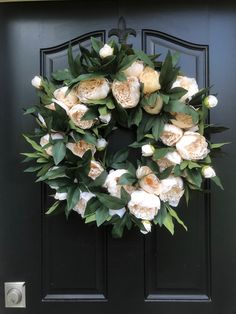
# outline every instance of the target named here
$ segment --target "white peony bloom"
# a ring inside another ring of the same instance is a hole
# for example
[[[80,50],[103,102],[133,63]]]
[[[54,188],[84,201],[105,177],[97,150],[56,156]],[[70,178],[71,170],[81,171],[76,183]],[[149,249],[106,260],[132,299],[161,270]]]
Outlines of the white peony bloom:
[[[101,138],[97,140],[97,142],[96,146],[98,151],[100,151],[104,150],[108,143],[104,138]]]
[[[126,208],[122,208],[120,209],[115,210],[113,209],[109,209],[109,215],[112,216],[117,215],[121,218],[123,217],[126,211]]]
[[[159,81],[160,73],[154,70],[153,68],[146,66],[142,73],[140,74],[139,78],[141,83],[143,83],[143,93],[145,94],[149,94],[157,91],[161,89],[161,86]]]
[[[210,166],[204,166],[202,169],[202,175],[206,178],[212,178],[216,176],[215,170]]]
[[[93,78],[88,80],[82,81],[80,82],[77,88],[77,95],[79,99],[82,103],[89,103],[90,101],[104,99],[106,98],[110,91],[110,85],[108,80],[104,78]]]
[[[192,119],[191,115],[186,114],[181,112],[171,113],[174,115],[174,119],[172,119],[170,120],[172,124],[182,129],[189,129],[194,127],[195,125]]]
[[[136,190],[131,193],[131,199],[128,204],[128,208],[129,208],[131,214],[133,214],[136,218],[149,221],[154,219],[159,210],[161,205],[159,197],[153,194],[150,194],[144,191],[140,190]]]
[[[86,151],[91,150],[93,155],[94,153],[95,155],[96,150],[95,146],[92,144],[88,143],[83,140],[80,140],[80,141],[73,143],[67,143],[66,146],[73,154],[77,156],[82,157]]]
[[[68,94],[68,87],[66,86],[60,88],[55,90],[53,94],[54,94],[55,99],[53,100],[56,102],[67,111],[69,109],[75,105],[78,104],[78,97],[77,97],[75,89],[72,89]],[[66,107],[67,109],[67,110],[65,109]]]
[[[128,77],[126,81],[121,81],[115,80],[112,85],[112,92],[114,97],[119,104],[124,108],[131,108],[135,107],[139,103],[140,95],[140,84],[137,78],[135,77]]]
[[[111,113],[109,113],[105,115],[99,115],[99,118],[102,123],[104,123],[108,124],[110,122],[111,118]]]
[[[43,147],[48,144],[49,144],[50,140],[50,135],[51,137],[51,139],[54,140],[63,139],[63,135],[59,133],[52,133],[51,135],[47,134],[42,137],[41,137],[40,141],[40,145]],[[48,155],[52,156],[52,146],[50,146],[45,149],[45,150]]]
[[[147,113],[155,115],[155,114],[159,114],[161,112],[163,105],[163,100],[161,96],[159,95],[157,95],[157,99],[156,99],[155,103],[149,105],[145,105],[143,108]]]
[[[54,198],[57,200],[61,200],[59,201],[63,200],[66,200],[67,198],[67,193],[66,192],[64,193],[65,192],[61,193],[57,192],[56,193],[54,196]]]
[[[203,101],[203,104],[208,108],[214,108],[216,105],[217,107],[218,101],[217,97],[213,96],[215,95],[210,95],[206,97],[205,97]]]
[[[184,193],[184,186],[183,181],[181,177],[175,177],[171,175],[168,178],[161,180],[162,190],[160,194],[160,199],[164,202],[168,202],[171,206],[176,207],[178,206],[180,200]]]
[[[35,76],[31,81],[32,86],[33,86],[37,89],[41,89],[42,87],[42,81],[41,77],[37,76]]]
[[[149,167],[145,166],[142,166],[138,168],[136,172],[136,175],[139,180],[139,186],[145,191],[149,193],[159,195],[161,191],[161,184],[158,178],[152,171]]]
[[[126,77],[131,77],[131,76],[139,78],[140,74],[142,73],[144,69],[144,65],[142,61],[134,61],[128,68],[123,71],[123,73],[124,73]]]
[[[147,231],[139,230],[142,232],[140,233],[147,234],[150,232],[151,232],[152,224],[149,222],[151,221],[143,220],[142,223],[144,227],[146,230]]]
[[[122,187],[129,193],[135,188],[130,185],[123,185],[118,184],[120,178],[123,174],[128,172],[127,170],[123,169],[119,169],[117,170],[110,170],[109,174],[108,175],[104,184],[104,186],[112,196],[120,197],[121,193],[121,187]]]
[[[111,45],[106,44],[99,50],[99,54],[102,59],[107,57],[113,55],[114,50],[115,49],[110,46]]]
[[[160,170],[160,172],[162,172],[167,168],[181,163],[182,159],[180,155],[175,151],[174,152],[170,152],[168,153],[163,157],[155,161],[158,165]]]
[[[168,146],[174,146],[180,139],[183,135],[183,130],[171,124],[165,124],[164,127],[163,132],[162,132],[160,137],[163,143]]]
[[[80,104],[73,106],[68,112],[68,114],[70,118],[76,126],[80,127],[82,129],[88,129],[92,127],[94,125],[95,121],[96,120],[82,120],[82,118],[87,111],[88,111],[88,107],[82,104]]]
[[[187,99],[191,99],[191,97],[199,91],[198,85],[195,78],[191,78],[184,76],[177,76],[177,78],[175,82],[173,83],[172,88],[179,87],[183,88],[187,90],[187,92],[180,100],[183,102],[187,100]]]
[[[85,210],[88,202],[92,197],[96,197],[95,196],[93,193],[89,192],[82,192],[80,195],[80,199],[79,201],[73,209],[75,211],[83,217],[84,217]]]
[[[152,145],[148,144],[146,144],[141,147],[142,152],[142,156],[149,157],[147,156],[152,156],[155,150],[155,149]]]
[[[104,170],[104,169],[101,164],[97,161],[92,160],[90,166],[90,170],[88,174],[88,176],[94,180],[99,176],[101,175],[101,174]]]
[[[208,148],[208,144],[204,136],[203,136],[196,132],[194,132],[186,131],[183,136],[178,142],[176,145],[176,148],[181,157],[186,160],[200,160],[205,158],[209,152]]]

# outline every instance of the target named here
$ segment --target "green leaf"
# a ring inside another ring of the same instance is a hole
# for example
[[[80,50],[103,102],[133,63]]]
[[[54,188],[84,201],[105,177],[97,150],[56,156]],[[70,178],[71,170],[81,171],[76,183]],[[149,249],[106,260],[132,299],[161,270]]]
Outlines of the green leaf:
[[[52,78],[55,80],[61,82],[59,81],[71,80],[73,79],[73,75],[72,77],[70,70],[69,72],[69,69],[66,69],[62,70],[58,70],[52,73]]]
[[[175,166],[171,166],[167,168],[162,172],[160,173],[159,178],[160,179],[162,180],[168,178],[170,174],[171,174],[174,167]]]
[[[75,68],[74,59],[73,57],[72,46],[70,42],[68,49],[68,54],[67,52],[68,59],[68,63],[71,74],[75,77],[77,76],[77,74]]]
[[[73,185],[69,187],[67,197],[67,209],[69,210],[73,209],[78,202],[79,202],[80,196],[80,189],[78,185]]]
[[[167,213],[163,220],[163,224],[169,231],[173,236],[174,234],[174,225],[172,217],[169,213]]]
[[[125,202],[126,205],[129,201],[130,201],[131,197],[129,193],[123,188],[125,187],[121,187],[121,200]]]
[[[202,179],[201,172],[197,169],[199,168],[195,168],[191,170],[190,169],[186,169],[187,177],[186,176],[187,181],[199,188],[200,188],[202,183]]]
[[[154,64],[151,60],[147,54],[142,51],[134,49],[135,55],[136,53],[137,58],[144,62],[145,64],[152,68],[154,68]]]
[[[194,168],[201,168],[202,166],[195,162],[191,161],[188,162],[188,167],[190,170]]]
[[[158,117],[155,120],[155,122],[153,126],[152,127],[152,133],[156,141],[158,140],[160,136],[163,131],[164,127],[164,122],[162,118]]]
[[[230,144],[232,143],[229,142],[226,142],[222,143],[215,143],[210,145],[210,148],[213,149],[220,148],[225,145]]]
[[[219,177],[217,176],[213,177],[210,179],[218,186],[223,190],[224,190],[223,186]]]
[[[100,202],[105,206],[110,209],[118,209],[122,208],[126,205],[124,201],[116,197],[103,193],[96,193],[96,195]]]
[[[35,106],[25,109],[23,109],[24,111],[24,115],[31,114],[37,111],[39,109]]]
[[[118,184],[123,185],[132,185],[137,180],[136,177],[135,177],[130,173],[124,173],[119,179]]]
[[[170,99],[174,100],[178,100],[179,99],[187,93],[187,90],[183,88],[179,87],[174,87],[176,88],[172,88],[168,93],[170,97]]]
[[[105,207],[101,207],[103,208],[100,208],[95,212],[96,220],[97,227],[101,226],[109,217],[109,212],[107,208]]]
[[[191,116],[194,123],[197,123],[199,119],[199,115],[197,111],[191,107],[177,100],[172,100],[174,101],[171,101],[163,107],[163,110],[167,112],[181,112],[187,114]]]
[[[126,69],[136,60],[137,60],[137,56],[135,55],[125,55],[118,67],[119,71],[122,71]]]
[[[185,160],[181,162],[180,166],[180,170],[184,170],[186,167],[187,169],[187,167],[189,163],[189,161],[187,160]]]
[[[120,71],[121,72],[117,72],[114,77],[114,80],[117,80],[123,82],[121,81],[126,81],[127,79],[124,73]]]
[[[157,160],[164,157],[167,153],[175,151],[175,148],[169,147],[167,148],[157,148],[154,152],[153,157],[156,161]]]
[[[94,107],[90,108],[89,108],[82,117],[81,120],[92,120],[98,117],[99,115],[97,108],[92,108]]]
[[[42,165],[38,165],[40,166],[33,166],[28,168],[23,171],[25,172],[29,172],[29,173],[38,171],[38,170],[42,168]]]
[[[64,159],[66,152],[66,147],[62,140],[57,140],[55,144],[53,145],[52,149],[52,153],[55,164],[56,165],[57,165]]]
[[[172,57],[170,51],[168,51],[164,62],[161,69],[160,76],[160,80],[161,90],[163,91],[167,91],[171,88],[172,84],[176,78],[179,70],[179,68],[175,68],[173,65],[172,61]]]
[[[103,43],[103,42],[99,40],[94,37],[91,37],[91,43],[93,48],[98,55],[101,48],[102,48],[104,44]]]
[[[167,216],[167,211],[163,203],[161,203],[161,207],[154,219],[154,221],[153,219],[154,224],[159,224],[160,227],[162,227],[164,221],[166,216]]]
[[[125,222],[124,217],[123,219],[119,219],[117,223],[115,224],[114,225],[112,229],[112,236],[115,238],[121,238],[123,235],[125,224]]]
[[[96,221],[96,217],[95,214],[93,214],[91,215],[87,217],[86,216],[85,222],[86,224],[89,223]]]
[[[176,220],[179,224],[183,226],[183,227],[186,231],[188,230],[185,224],[184,223],[179,217],[174,209],[173,209],[169,206],[168,205],[168,210],[171,216],[176,219]]]
[[[43,150],[41,146],[39,145],[34,141],[30,139],[30,138],[23,134],[23,136],[25,139],[36,151],[43,152]]]
[[[44,214],[49,215],[55,211],[59,205],[60,203],[60,201],[56,201],[47,211],[47,212]]]
[[[103,186],[103,185],[105,181],[107,176],[107,172],[105,171],[103,171],[95,180],[88,185],[89,188],[91,188]]]

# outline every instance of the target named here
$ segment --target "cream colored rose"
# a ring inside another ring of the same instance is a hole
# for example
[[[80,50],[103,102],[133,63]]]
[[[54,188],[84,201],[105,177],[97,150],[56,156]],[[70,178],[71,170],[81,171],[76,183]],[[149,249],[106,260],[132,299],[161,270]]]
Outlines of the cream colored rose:
[[[120,197],[121,195],[121,187],[122,187],[129,193],[131,193],[133,190],[135,188],[130,185],[120,185],[119,182],[120,177],[125,173],[129,172],[128,171],[124,169],[119,169],[117,170],[110,170],[109,174],[108,175],[104,184],[104,186],[112,196]]]
[[[77,97],[75,89],[72,89],[67,95],[68,89],[67,85],[54,91],[54,96],[57,101],[59,101],[58,103],[59,105],[61,101],[68,109],[69,109],[75,105],[78,104],[78,97]]]
[[[99,50],[99,54],[101,58],[105,58],[109,56],[113,55],[114,50],[115,49],[110,46],[111,45],[106,44]]]
[[[140,98],[140,85],[138,79],[135,77],[128,77],[126,81],[121,81],[115,80],[112,85],[112,92],[114,97],[119,104],[124,108],[131,108],[136,107],[138,103]]]
[[[142,166],[138,168],[136,172],[136,175],[139,180],[139,186],[145,191],[149,193],[159,195],[161,191],[161,184],[159,180],[149,167],[145,166]]]
[[[187,92],[180,100],[184,102],[187,99],[191,99],[191,97],[199,91],[198,85],[195,79],[196,78],[191,78],[184,76],[177,76],[177,78],[175,82],[173,83],[172,88],[179,87],[183,88],[187,90]]]
[[[75,211],[83,217],[84,217],[85,210],[88,202],[92,197],[96,197],[95,196],[93,193],[89,192],[81,192],[80,196],[80,200],[79,201],[73,209]]]
[[[82,157],[86,151],[91,150],[93,154],[96,152],[96,149],[94,145],[86,142],[84,140],[80,140],[80,141],[73,143],[67,143],[66,146],[73,154],[77,156]]]
[[[163,180],[161,180],[162,187],[162,191],[160,194],[160,199],[164,202],[168,202],[171,206],[175,207],[178,206],[180,200],[184,193],[184,186],[182,178],[180,177],[169,176],[169,177]]]
[[[142,73],[144,69],[144,65],[142,61],[134,61],[128,68],[123,71],[123,73],[124,73],[126,77],[133,77],[131,76],[139,78],[140,74]]]
[[[77,88],[77,95],[81,102],[84,103],[88,103],[93,100],[96,100],[105,99],[108,95],[110,91],[110,85],[108,80],[104,78],[94,78],[89,80],[81,81],[79,84]]]
[[[159,114],[161,112],[163,105],[163,100],[161,96],[159,95],[158,94],[155,102],[156,103],[154,103],[150,105],[145,105],[143,108],[147,113],[155,115],[155,114]]]
[[[200,160],[205,158],[209,152],[208,148],[208,144],[204,136],[203,136],[196,132],[192,132],[188,131],[187,132],[186,131],[181,139],[180,139],[176,145],[176,149],[183,159],[188,160]]]
[[[190,115],[180,112],[176,113],[172,113],[172,114],[174,117],[175,118],[170,120],[172,124],[182,129],[189,129],[195,126],[195,124],[192,119],[191,115]]]
[[[158,164],[160,171],[161,172],[162,172],[167,168],[181,163],[182,159],[180,155],[175,151],[174,152],[170,152],[165,155],[164,157],[157,160],[156,161],[157,165]]]
[[[73,106],[68,112],[68,114],[70,118],[76,126],[80,127],[82,129],[88,129],[92,127],[94,125],[95,121],[96,120],[82,120],[82,118],[87,111],[88,111],[88,107],[82,104],[80,104]]]
[[[206,178],[212,178],[216,176],[215,170],[210,166],[204,166],[202,169],[202,175]]]
[[[32,80],[31,82],[32,86],[33,86],[37,89],[41,89],[42,87],[42,81],[41,77],[37,76],[35,76]]]
[[[161,134],[160,138],[165,145],[170,146],[174,146],[180,139],[183,135],[183,131],[179,128],[173,125],[169,124],[165,124],[164,127],[163,131]]]
[[[101,174],[104,170],[104,169],[101,164],[97,161],[92,160],[90,166],[90,170],[88,174],[88,176],[94,180],[101,175]]]
[[[160,73],[156,71],[150,67],[147,66],[140,75],[139,78],[141,83],[143,83],[143,92],[144,94],[148,94],[152,93],[161,89],[161,86],[159,81]]]
[[[40,145],[43,147],[48,144],[49,144],[50,140],[50,135],[52,140],[56,140],[63,139],[63,138],[62,134],[58,133],[52,133],[51,135],[47,134],[42,137],[41,137],[40,141]],[[45,148],[46,153],[51,156],[52,156],[52,146],[48,146],[50,147]]]
[[[156,216],[161,205],[159,197],[153,194],[150,194],[142,190],[137,190],[131,193],[131,199],[128,204],[128,208],[129,208],[131,214],[133,214],[136,218],[149,221],[154,219],[155,215]]]
[[[152,224],[151,225],[150,221],[143,220],[142,223],[144,227],[146,230],[146,231],[141,230],[140,229],[141,233],[146,234],[150,232],[151,232]]]

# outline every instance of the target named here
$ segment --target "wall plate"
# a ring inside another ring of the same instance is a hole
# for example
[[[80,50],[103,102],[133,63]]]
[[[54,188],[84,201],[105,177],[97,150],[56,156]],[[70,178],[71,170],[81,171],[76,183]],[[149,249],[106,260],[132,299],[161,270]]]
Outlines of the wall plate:
[[[5,307],[8,308],[25,308],[26,306],[26,296],[25,292],[26,292],[25,286],[25,282],[6,282],[4,283],[5,293]]]

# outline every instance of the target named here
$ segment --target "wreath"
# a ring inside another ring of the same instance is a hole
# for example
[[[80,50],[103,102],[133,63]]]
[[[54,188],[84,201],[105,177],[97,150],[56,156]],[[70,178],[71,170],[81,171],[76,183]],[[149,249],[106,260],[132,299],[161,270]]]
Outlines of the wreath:
[[[195,78],[184,77],[178,65],[179,54],[168,51],[164,61],[159,61],[160,55],[148,55],[141,51],[134,49],[129,44],[119,44],[113,40],[105,44],[97,39],[91,37],[91,51],[80,45],[80,53],[74,58],[71,43],[68,49],[68,68],[53,72],[50,80],[39,76],[33,77],[32,84],[36,89],[40,100],[38,104],[24,110],[26,114],[34,115],[38,125],[33,134],[23,136],[35,151],[22,154],[26,157],[23,162],[34,162],[25,172],[36,172],[37,182],[45,182],[53,192],[53,205],[46,211],[46,215],[64,212],[67,217],[75,210],[86,223],[96,224],[96,226],[111,225],[113,237],[122,237],[125,228],[137,227],[144,234],[150,232],[153,225],[164,226],[174,235],[174,223],[178,223],[187,229],[176,208],[183,195],[188,204],[190,190],[204,192],[209,186],[204,184],[205,178],[210,179],[223,189],[222,185],[212,165],[212,159],[225,143],[211,144],[209,137],[209,133],[222,131],[227,128],[207,124],[208,111],[217,105],[218,101],[215,95],[209,95],[209,88],[199,89]],[[111,151],[112,136],[119,128],[132,130],[137,138],[129,146],[117,151]],[[128,158],[131,150],[139,152],[139,158]]]

